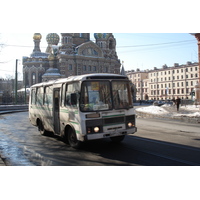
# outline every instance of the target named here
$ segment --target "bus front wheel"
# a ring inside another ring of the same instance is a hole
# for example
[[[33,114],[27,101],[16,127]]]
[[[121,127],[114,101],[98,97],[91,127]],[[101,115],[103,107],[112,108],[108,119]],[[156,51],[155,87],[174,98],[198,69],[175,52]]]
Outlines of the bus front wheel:
[[[76,148],[76,149],[80,148],[81,144],[81,142],[77,140],[76,134],[74,130],[71,128],[70,128],[68,132],[68,141],[71,147]]]

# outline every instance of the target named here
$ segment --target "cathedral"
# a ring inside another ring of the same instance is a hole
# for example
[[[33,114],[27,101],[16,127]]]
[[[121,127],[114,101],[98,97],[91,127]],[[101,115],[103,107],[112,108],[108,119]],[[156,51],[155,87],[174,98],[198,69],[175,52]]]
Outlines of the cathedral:
[[[95,42],[90,40],[90,33],[61,33],[60,36],[56,33],[49,33],[46,37],[47,45],[46,52],[41,52],[40,43],[43,36],[39,33],[35,33],[33,36],[34,46],[32,54],[28,57],[23,57],[23,81],[27,88],[31,86],[31,85],[45,81],[77,75],[93,73],[109,73],[120,74],[120,70],[121,64],[118,58],[116,50],[116,40],[112,33],[94,33]]]

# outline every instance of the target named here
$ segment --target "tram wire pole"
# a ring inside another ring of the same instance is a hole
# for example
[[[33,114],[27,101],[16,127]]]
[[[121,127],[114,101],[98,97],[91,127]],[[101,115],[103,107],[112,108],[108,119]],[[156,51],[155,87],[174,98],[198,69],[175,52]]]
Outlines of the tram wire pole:
[[[18,79],[17,75],[17,71],[18,59],[16,59],[16,64],[15,77],[15,104],[17,104],[17,80],[18,82],[17,78]]]
[[[25,94],[24,92],[25,96],[25,105],[26,103],[26,72],[25,74],[25,78],[24,82],[25,86],[24,89],[25,87]]]

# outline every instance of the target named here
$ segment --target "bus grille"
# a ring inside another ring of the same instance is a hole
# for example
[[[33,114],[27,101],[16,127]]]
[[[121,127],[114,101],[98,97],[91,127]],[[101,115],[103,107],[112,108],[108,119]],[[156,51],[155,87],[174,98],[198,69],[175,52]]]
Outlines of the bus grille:
[[[116,117],[114,118],[110,118],[104,119],[104,123],[105,125],[110,124],[123,123],[125,122],[125,117]]]

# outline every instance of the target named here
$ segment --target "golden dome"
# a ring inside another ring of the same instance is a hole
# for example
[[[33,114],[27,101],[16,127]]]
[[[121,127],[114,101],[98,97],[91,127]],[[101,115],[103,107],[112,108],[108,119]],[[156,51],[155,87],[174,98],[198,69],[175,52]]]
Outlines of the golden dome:
[[[55,55],[51,54],[48,56],[48,60],[52,61],[53,59],[54,61],[54,56]]]
[[[36,40],[41,40],[42,36],[40,33],[34,33],[33,39]]]

